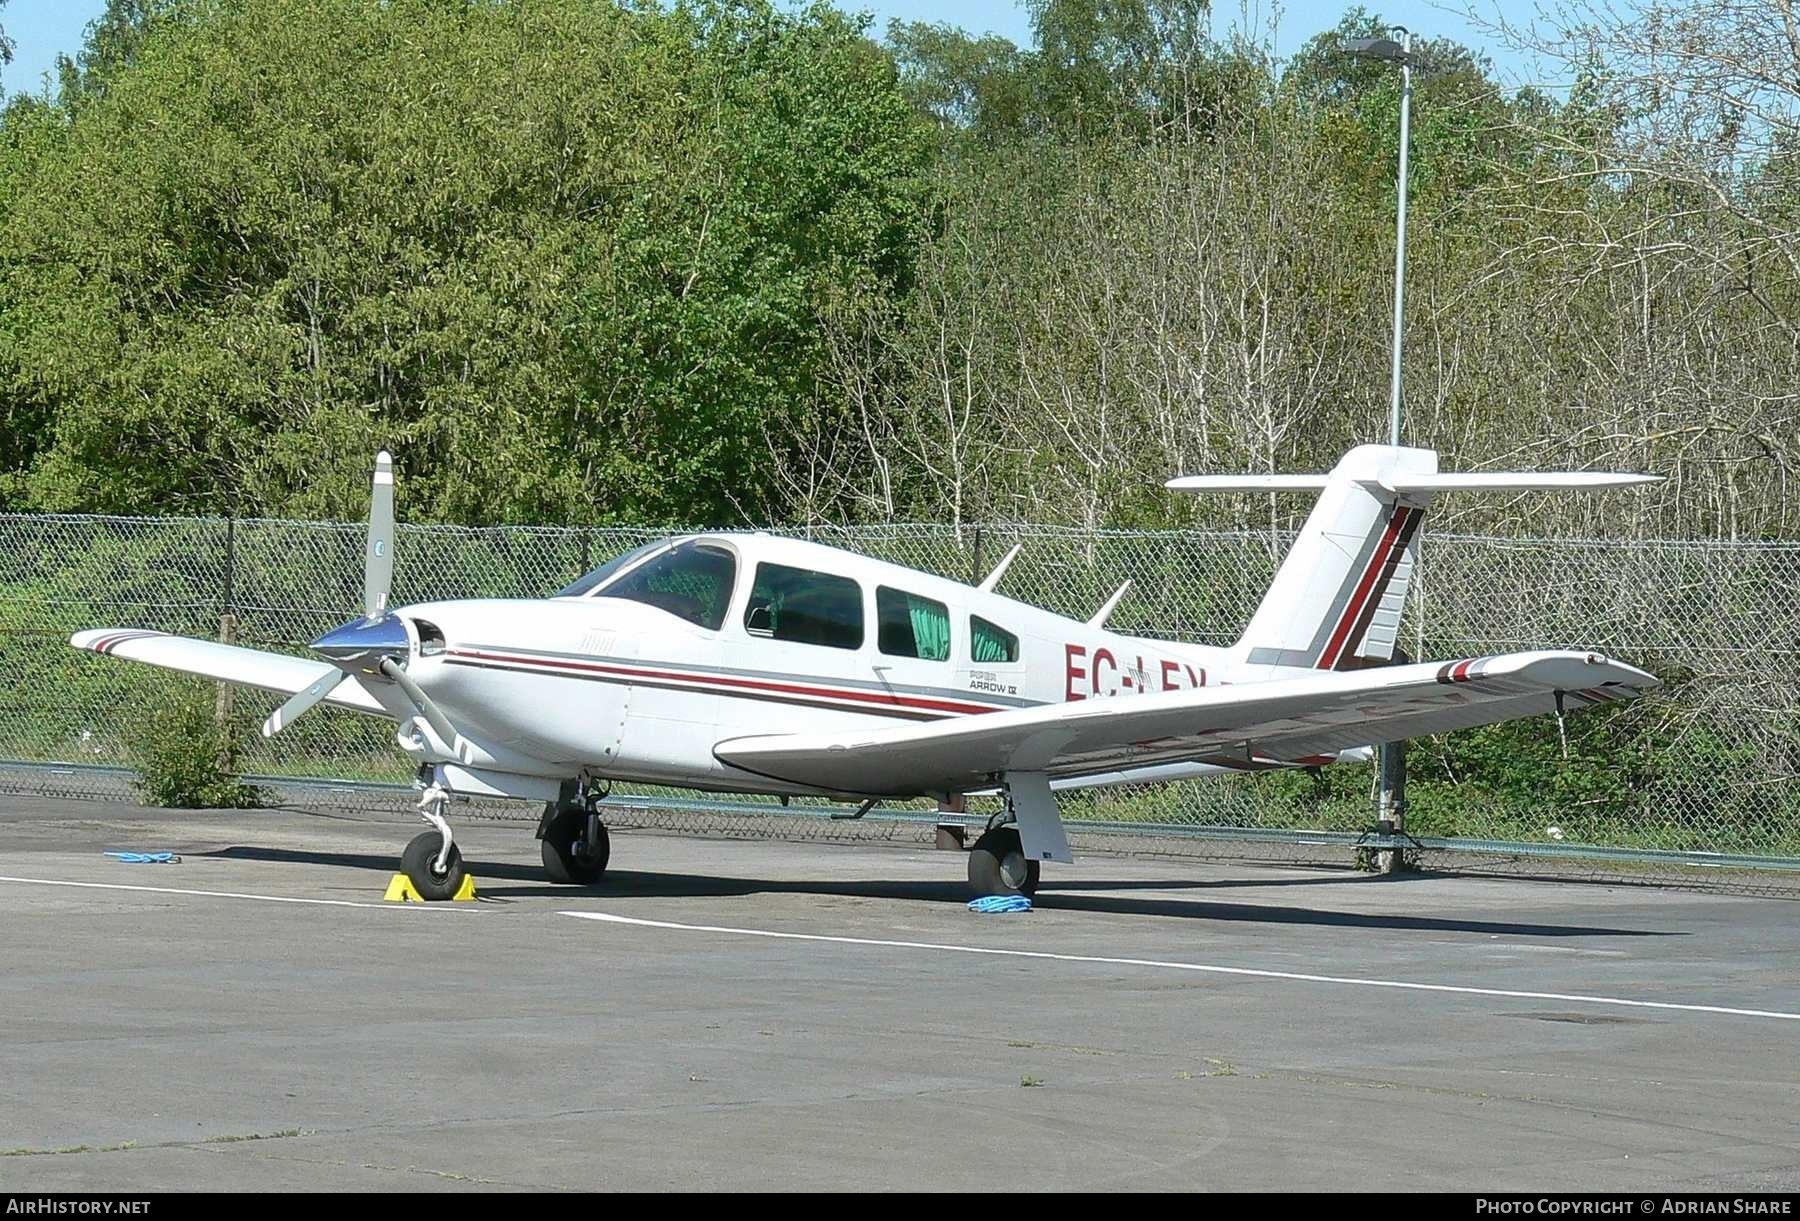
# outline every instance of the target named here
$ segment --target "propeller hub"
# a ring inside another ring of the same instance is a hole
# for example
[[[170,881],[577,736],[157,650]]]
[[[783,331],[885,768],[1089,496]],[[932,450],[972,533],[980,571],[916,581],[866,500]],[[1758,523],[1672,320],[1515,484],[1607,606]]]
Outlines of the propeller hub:
[[[330,630],[312,642],[311,649],[342,667],[377,670],[382,657],[407,657],[412,647],[405,622],[398,615],[387,613],[374,618],[358,617]]]

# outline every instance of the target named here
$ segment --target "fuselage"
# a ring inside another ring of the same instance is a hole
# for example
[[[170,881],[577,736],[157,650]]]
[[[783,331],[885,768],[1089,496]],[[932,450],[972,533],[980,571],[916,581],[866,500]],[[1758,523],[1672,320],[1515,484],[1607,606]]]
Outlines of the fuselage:
[[[733,738],[777,732],[809,733],[973,715],[1073,700],[1124,698],[1231,682],[1234,660],[1226,650],[1113,633],[986,590],[818,544],[761,534],[690,535],[619,558],[557,596],[539,600],[473,600],[419,604],[398,609],[419,635],[409,671],[483,756],[507,770],[747,792],[798,793],[807,791],[730,767],[715,758],[714,745]]]

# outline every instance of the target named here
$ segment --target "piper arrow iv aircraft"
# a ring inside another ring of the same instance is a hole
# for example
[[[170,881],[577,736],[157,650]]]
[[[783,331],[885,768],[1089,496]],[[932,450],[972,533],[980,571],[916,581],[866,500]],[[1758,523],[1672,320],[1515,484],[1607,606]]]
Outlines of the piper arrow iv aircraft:
[[[1317,503],[1240,640],[1226,649],[1118,634],[1104,627],[1124,587],[1084,623],[1027,605],[994,590],[1017,548],[977,587],[812,543],[758,533],[689,534],[630,550],[544,600],[454,600],[390,608],[394,473],[386,452],[377,457],[366,550],[364,613],[312,642],[317,661],[151,631],[97,628],[71,637],[74,647],[291,696],[262,727],[271,736],[319,702],[393,720],[399,748],[416,760],[425,830],[404,849],[400,865],[424,897],[450,898],[466,874],[445,813],[453,796],[506,797],[546,803],[537,832],[550,879],[590,885],[604,874],[611,851],[598,800],[615,780],[738,793],[813,795],[855,801],[999,793],[1005,800],[968,856],[968,879],[978,895],[1034,892],[1041,862],[1073,860],[1054,796],[1059,788],[1154,781],[1366,757],[1368,745],[1634,697],[1658,684],[1653,675],[1589,651],[1539,651],[1391,666],[1419,525],[1435,496],[1449,491],[1588,490],[1646,483],[1654,476],[1603,473],[1439,474],[1433,450],[1367,445],[1351,450],[1328,475],[1194,476],[1168,482],[1181,491],[1318,492]]]

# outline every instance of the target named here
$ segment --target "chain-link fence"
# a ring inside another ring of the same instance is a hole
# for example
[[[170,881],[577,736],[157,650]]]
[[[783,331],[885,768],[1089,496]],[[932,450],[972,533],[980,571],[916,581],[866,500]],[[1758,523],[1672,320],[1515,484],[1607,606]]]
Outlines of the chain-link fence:
[[[1649,699],[1571,717],[1565,730],[1549,717],[1414,743],[1410,760],[1411,831],[1430,843],[1462,843],[1500,857],[1542,853],[1656,861],[1659,853],[1721,853],[1769,860],[1800,857],[1795,655],[1800,649],[1800,545],[1585,541],[1429,536],[1424,540],[1402,643],[1418,659],[1463,657],[1530,647],[1593,647],[1656,672],[1668,685]],[[65,644],[71,631],[93,626],[143,627],[214,638],[229,615],[240,643],[294,652],[360,607],[363,526],[289,521],[0,515],[0,788],[123,795],[135,724],[179,679],[157,670],[77,653]],[[976,578],[1016,542],[1025,546],[1000,588],[1018,599],[1084,618],[1126,577],[1135,588],[1111,619],[1116,630],[1227,644],[1248,620],[1290,539],[1266,533],[1089,531],[1027,526],[951,527],[927,524],[817,529],[816,540],[959,579]],[[1372,825],[1371,768],[1337,767],[1075,795],[1064,803],[1071,821],[1100,828],[1275,843],[1366,831]],[[637,529],[401,527],[396,544],[395,602],[471,596],[543,596],[605,559],[663,533]],[[273,740],[244,736],[243,770],[300,786],[311,802],[400,802],[397,793],[357,786],[405,784],[408,773],[386,723],[321,708]],[[252,726],[274,705],[274,697],[245,691],[237,704]],[[750,834],[757,807],[694,804],[694,816],[724,810]]]

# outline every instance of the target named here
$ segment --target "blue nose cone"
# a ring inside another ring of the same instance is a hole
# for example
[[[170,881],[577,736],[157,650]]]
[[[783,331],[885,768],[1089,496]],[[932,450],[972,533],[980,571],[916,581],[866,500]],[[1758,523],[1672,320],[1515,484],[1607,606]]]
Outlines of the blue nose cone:
[[[405,625],[397,615],[386,614],[376,619],[359,617],[332,629],[311,643],[312,649],[340,666],[376,669],[381,658],[387,656],[406,656],[410,647]]]

